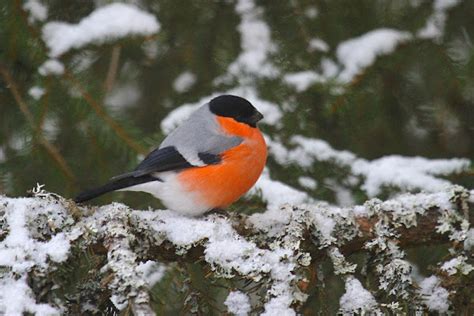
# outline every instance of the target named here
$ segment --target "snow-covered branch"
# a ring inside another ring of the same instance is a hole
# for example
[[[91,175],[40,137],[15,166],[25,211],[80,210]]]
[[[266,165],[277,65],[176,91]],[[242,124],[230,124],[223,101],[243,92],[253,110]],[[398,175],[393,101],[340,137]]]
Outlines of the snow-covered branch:
[[[94,268],[101,279],[96,281],[119,311],[128,305],[137,315],[151,313],[149,290],[164,275],[164,265],[170,262],[201,262],[218,278],[241,278],[253,281],[265,290],[265,295],[258,300],[250,299],[255,293],[231,292],[225,303],[230,311],[239,314],[235,301],[246,301],[244,314],[250,310],[259,311],[266,315],[292,315],[303,308],[309,289],[320,286],[321,278],[311,278],[310,274],[321,263],[330,260],[334,270],[346,283],[346,292],[340,299],[340,312],[388,310],[397,311],[404,302],[411,301],[416,308],[447,312],[462,287],[472,287],[472,248],[474,244],[472,228],[474,193],[459,186],[453,186],[437,193],[406,194],[387,201],[373,199],[360,206],[341,208],[324,203],[301,205],[289,205],[248,216],[239,214],[212,214],[199,218],[188,218],[168,210],[148,211],[132,210],[125,205],[115,203],[100,207],[84,207],[38,188],[30,198],[10,198],[0,195],[0,266],[0,313],[14,313],[59,314],[72,307],[65,300],[55,295],[54,288],[59,286],[54,275],[87,249],[106,256],[106,260]],[[406,259],[403,247],[424,245],[428,243],[451,243],[450,254],[446,261],[438,262],[436,274],[426,279],[413,274],[414,266]],[[355,252],[364,252],[373,257],[373,263],[359,266],[347,258]],[[375,287],[364,288],[362,279],[371,270],[377,278]],[[88,300],[82,307],[84,312],[98,307]]]

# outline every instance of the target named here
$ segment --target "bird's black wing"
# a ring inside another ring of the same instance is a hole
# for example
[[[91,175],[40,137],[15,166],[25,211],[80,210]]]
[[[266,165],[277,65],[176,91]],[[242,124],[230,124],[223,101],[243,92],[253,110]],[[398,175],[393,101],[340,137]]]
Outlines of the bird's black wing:
[[[195,167],[184,158],[174,146],[166,146],[168,147],[159,148],[154,150],[137,166],[135,170],[112,178],[108,183],[100,187],[85,191],[78,195],[75,199],[76,202],[83,202],[92,199],[105,193],[153,181],[163,181],[153,173],[175,170],[178,170]],[[198,153],[198,156],[205,165],[220,163],[220,157],[221,156],[209,153]]]
[[[134,171],[111,178],[114,180],[130,177],[138,177],[157,172],[161,172],[174,170],[178,170],[195,167],[184,158],[174,146],[170,146],[162,148],[158,148],[154,150],[136,167]],[[220,156],[206,153],[199,153],[198,156],[205,164],[214,164],[220,162]]]
[[[158,148],[149,153],[147,157],[136,167],[134,171],[113,177],[112,180],[115,180],[132,176],[133,177],[138,177],[143,175],[152,173],[157,172],[161,172],[173,170],[184,169],[192,167],[192,165],[172,146],[162,148]]]

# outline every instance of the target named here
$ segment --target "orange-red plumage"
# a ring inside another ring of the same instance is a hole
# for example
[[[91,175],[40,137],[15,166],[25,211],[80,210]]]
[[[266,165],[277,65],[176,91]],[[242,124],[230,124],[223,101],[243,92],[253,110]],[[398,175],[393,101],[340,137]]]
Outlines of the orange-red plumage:
[[[265,141],[260,131],[246,124],[240,123],[230,118],[222,117],[218,117],[217,119],[224,133],[234,136],[238,136],[243,138],[243,142],[239,145],[228,150],[222,154],[222,163],[215,165],[210,165],[205,167],[188,169],[182,172],[178,175],[179,181],[188,192],[198,192],[198,195],[202,202],[208,205],[212,205],[216,208],[221,207],[225,207],[236,201],[254,185],[262,172],[266,162],[267,152]]]

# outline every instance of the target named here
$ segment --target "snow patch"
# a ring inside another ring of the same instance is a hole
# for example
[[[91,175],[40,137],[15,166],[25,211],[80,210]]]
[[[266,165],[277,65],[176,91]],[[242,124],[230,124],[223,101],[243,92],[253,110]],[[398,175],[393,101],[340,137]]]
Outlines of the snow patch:
[[[447,11],[457,5],[462,1],[458,0],[435,0],[433,4],[433,12],[431,16],[427,20],[425,26],[416,32],[417,38],[427,39],[431,39],[435,41],[439,41],[443,37],[444,33],[445,26],[447,18]]]
[[[420,282],[418,291],[421,296],[424,303],[430,311],[435,311],[441,313],[446,313],[449,308],[449,303],[448,296],[449,298],[449,293],[445,288],[441,287],[439,279],[435,276],[431,276],[424,279]]]
[[[160,26],[155,16],[141,10],[134,5],[122,3],[113,3],[97,9],[88,16],[84,18],[77,24],[72,24],[61,22],[49,22],[43,26],[42,32],[42,36],[49,50],[49,55],[54,58],[62,55],[72,49],[77,49],[90,44],[100,44],[129,36],[147,36],[158,33]]]
[[[303,72],[291,73],[285,74],[283,77],[283,81],[287,84],[294,87],[297,92],[301,92],[306,90],[315,83],[323,82],[324,78],[319,74],[313,71],[301,71]]]
[[[29,23],[33,23],[37,21],[42,22],[46,20],[48,16],[48,7],[38,0],[27,0],[23,5],[23,9],[29,13],[28,20]]]
[[[179,93],[183,93],[189,91],[191,87],[195,84],[196,80],[196,75],[189,71],[185,71],[178,76],[173,83],[173,89]]]
[[[250,300],[248,296],[246,294],[239,291],[231,291],[224,302],[224,304],[229,312],[237,316],[244,316],[248,315],[251,310]]]
[[[372,294],[363,287],[359,280],[358,280],[353,277],[348,277],[346,281],[345,286],[346,291],[344,295],[340,298],[340,311],[345,315],[352,315],[355,313],[360,313],[373,312],[377,305],[377,304]]]
[[[28,94],[35,100],[39,100],[45,93],[45,89],[37,86],[33,86],[35,87],[31,87],[28,91]]]
[[[410,33],[392,29],[381,28],[371,31],[356,38],[350,39],[343,42],[338,45],[336,54],[339,61],[344,67],[344,68],[338,77],[342,82],[349,82],[365,68],[369,67],[375,61],[378,56],[392,53],[398,45],[411,39],[412,37]]]
[[[63,64],[56,59],[49,59],[40,66],[38,70],[39,74],[43,76],[52,75],[61,75],[63,74],[65,69]]]
[[[317,38],[313,38],[309,41],[308,50],[311,52],[317,51],[324,52],[328,52],[329,50],[329,46],[326,42],[321,39]]]
[[[269,27],[262,19],[262,9],[256,6],[253,0],[239,0],[236,5],[235,11],[240,15],[241,19],[238,29],[241,35],[241,45],[242,51],[235,61],[228,67],[228,74],[238,76],[244,73],[248,73],[253,74],[259,77],[273,77],[277,75],[279,71],[268,59],[269,55],[276,50],[276,46],[271,40],[271,32]]]
[[[313,190],[317,188],[317,181],[312,178],[306,176],[302,176],[298,178],[298,181],[300,185],[308,189]]]

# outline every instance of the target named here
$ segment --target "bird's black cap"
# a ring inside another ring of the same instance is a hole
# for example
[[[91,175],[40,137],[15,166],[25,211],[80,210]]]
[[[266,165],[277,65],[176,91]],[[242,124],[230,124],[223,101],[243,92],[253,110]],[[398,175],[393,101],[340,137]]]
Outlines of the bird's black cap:
[[[210,100],[209,105],[210,111],[216,115],[225,117],[229,117],[253,127],[256,127],[257,122],[263,118],[263,115],[255,109],[255,107],[247,100],[241,97],[236,96],[232,95],[222,95]]]

